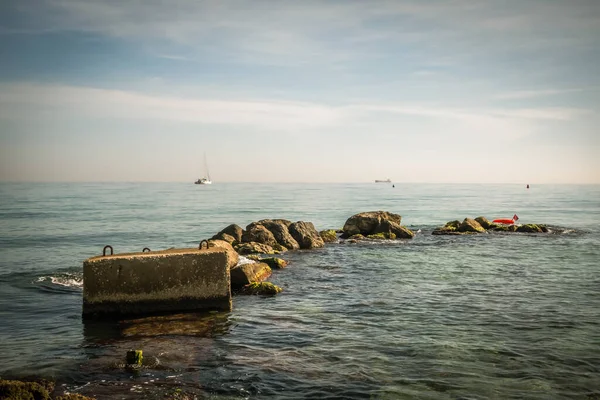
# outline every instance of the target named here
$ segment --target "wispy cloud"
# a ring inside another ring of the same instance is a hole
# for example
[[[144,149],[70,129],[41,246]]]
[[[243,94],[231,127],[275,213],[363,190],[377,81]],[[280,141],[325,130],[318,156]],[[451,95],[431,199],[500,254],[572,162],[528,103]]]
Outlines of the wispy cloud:
[[[437,120],[454,120],[484,129],[494,129],[520,120],[545,121],[566,121],[573,120],[588,112],[584,109],[566,108],[525,108],[521,109],[483,108],[454,108],[445,106],[389,103],[348,103],[335,106],[315,103],[258,99],[239,99],[183,98],[142,94],[133,92],[82,87],[28,84],[0,85],[0,103],[4,112],[0,113],[2,118],[31,118],[36,110],[63,113],[80,117],[99,117],[113,119],[157,119],[227,125],[254,126],[263,129],[278,130],[322,128],[337,126],[350,126],[354,123],[365,118],[374,126],[380,125],[377,121],[379,113],[413,116]]]
[[[587,87],[585,88],[578,88],[556,89],[532,90],[523,90],[504,93],[499,94],[493,97],[494,99],[501,100],[507,100],[524,99],[540,97],[553,96],[570,93],[573,93],[589,91],[598,91],[600,87]]]

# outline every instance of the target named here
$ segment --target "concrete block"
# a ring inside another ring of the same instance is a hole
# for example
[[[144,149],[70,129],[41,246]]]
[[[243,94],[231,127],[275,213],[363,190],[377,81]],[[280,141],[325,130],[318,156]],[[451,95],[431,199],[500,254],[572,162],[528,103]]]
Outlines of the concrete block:
[[[214,247],[207,249],[172,249],[161,251],[121,254],[93,257],[83,262],[83,317],[98,316],[114,316],[183,311],[212,310],[231,310],[231,296],[229,262],[229,255],[225,249]]]

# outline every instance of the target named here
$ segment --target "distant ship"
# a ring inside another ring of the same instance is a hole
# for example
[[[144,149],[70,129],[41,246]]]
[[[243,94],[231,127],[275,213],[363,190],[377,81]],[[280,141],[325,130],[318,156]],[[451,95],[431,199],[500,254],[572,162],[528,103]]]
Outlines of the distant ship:
[[[385,180],[375,180],[376,183],[391,183],[391,181],[389,178]]]
[[[206,155],[204,154],[205,173],[205,177],[199,179],[194,182],[195,184],[199,184],[206,185],[212,184],[212,182],[210,178],[210,174],[208,169],[208,165],[206,159]]]

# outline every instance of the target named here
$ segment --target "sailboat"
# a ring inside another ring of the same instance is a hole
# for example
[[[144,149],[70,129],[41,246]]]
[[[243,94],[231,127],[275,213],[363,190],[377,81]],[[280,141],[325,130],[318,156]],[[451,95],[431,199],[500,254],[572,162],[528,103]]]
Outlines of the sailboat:
[[[195,184],[201,184],[205,185],[212,184],[212,182],[210,178],[210,175],[206,158],[206,154],[204,154],[204,155],[205,177],[199,179],[195,181]]]

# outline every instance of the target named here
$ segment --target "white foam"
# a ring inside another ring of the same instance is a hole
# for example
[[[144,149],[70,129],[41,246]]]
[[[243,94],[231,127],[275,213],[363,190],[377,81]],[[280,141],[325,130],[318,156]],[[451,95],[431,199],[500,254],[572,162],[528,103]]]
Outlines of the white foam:
[[[240,254],[239,259],[237,265],[237,266],[242,265],[254,263],[256,263],[257,262],[253,260],[248,258],[241,255]]]
[[[60,286],[68,287],[83,288],[83,279],[81,274],[67,273],[58,275],[54,276],[43,276],[38,278],[36,282],[45,282],[50,281],[52,284]]]

